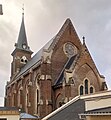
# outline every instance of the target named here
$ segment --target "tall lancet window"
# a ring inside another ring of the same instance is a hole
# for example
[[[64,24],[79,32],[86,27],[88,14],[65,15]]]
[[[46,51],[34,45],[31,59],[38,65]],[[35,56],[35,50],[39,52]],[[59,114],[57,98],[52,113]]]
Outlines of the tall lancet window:
[[[10,106],[11,106],[10,103],[11,99],[10,101],[10,95],[8,95],[7,101],[7,105]]]
[[[37,95],[37,99],[36,97],[37,101],[37,115],[38,113],[38,109],[39,97],[39,90],[37,89],[36,93]]]
[[[22,103],[22,90],[20,88],[18,91],[18,107],[21,108],[22,106],[21,107]]]
[[[40,95],[40,90],[38,82],[39,80],[40,75],[38,74],[36,75],[35,73],[35,114],[39,114],[39,109]]]
[[[26,84],[26,88],[25,93],[26,91],[25,96],[25,108],[26,112],[28,112],[28,108],[29,104],[28,106],[29,102],[29,93],[28,82]]]
[[[18,107],[20,107],[20,88],[18,91]]]
[[[93,93],[94,91],[93,87],[91,85],[90,89],[90,93]]]
[[[88,80],[86,78],[84,85],[85,83],[85,94],[88,94]]]
[[[12,95],[12,106],[15,107],[16,103],[15,104],[16,100],[16,96],[14,92]]]
[[[85,90],[83,90],[84,88],[82,84],[80,87],[80,95],[83,95],[83,91]]]
[[[16,93],[15,86],[13,84],[11,91],[11,100],[12,98],[11,103],[12,107],[16,106]]]

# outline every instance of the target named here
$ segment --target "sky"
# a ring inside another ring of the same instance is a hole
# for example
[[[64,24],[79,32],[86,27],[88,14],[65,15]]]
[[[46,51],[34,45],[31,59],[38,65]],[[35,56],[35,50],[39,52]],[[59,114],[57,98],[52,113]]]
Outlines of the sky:
[[[81,41],[82,43],[82,36],[85,36],[87,46],[96,65],[100,73],[101,74],[105,76],[105,79],[110,90],[111,88],[111,54],[110,56],[111,48],[111,0],[0,0],[0,2],[3,6],[3,15],[0,15],[0,105],[3,105],[3,98],[5,94],[5,87],[6,83],[10,80],[10,74],[12,57],[11,54],[14,49],[14,45],[17,41],[18,36],[20,28],[22,18],[22,14],[23,10],[22,9],[24,3],[24,10],[25,24],[28,43],[32,51],[35,53],[47,42],[54,36],[55,36],[67,18],[70,18],[72,22]]]

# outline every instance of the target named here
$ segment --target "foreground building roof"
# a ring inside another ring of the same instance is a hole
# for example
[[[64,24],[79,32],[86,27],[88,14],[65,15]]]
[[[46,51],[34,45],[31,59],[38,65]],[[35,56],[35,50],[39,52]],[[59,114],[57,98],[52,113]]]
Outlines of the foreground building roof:
[[[50,114],[43,118],[42,120],[80,120],[81,117],[79,116],[87,115],[85,116],[90,115],[111,115],[111,102],[109,103],[103,104],[104,102],[108,100],[109,102],[111,99],[111,91],[106,91],[104,92],[100,92],[90,95],[78,96],[74,98],[67,103],[65,104],[61,107],[54,111]],[[92,108],[91,106],[90,108],[91,104],[86,103],[90,101],[94,102],[96,101],[95,106],[94,104]],[[100,102],[103,101],[102,103]],[[88,110],[89,109],[91,110]]]

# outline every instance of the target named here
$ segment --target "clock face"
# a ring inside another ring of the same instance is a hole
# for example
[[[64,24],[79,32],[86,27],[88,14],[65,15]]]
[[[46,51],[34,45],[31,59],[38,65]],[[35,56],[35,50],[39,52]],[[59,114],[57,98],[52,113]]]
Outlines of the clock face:
[[[26,49],[26,45],[24,44],[22,45],[23,49]]]
[[[65,54],[69,57],[73,56],[73,55],[77,54],[77,48],[71,43],[66,43],[65,46]]]

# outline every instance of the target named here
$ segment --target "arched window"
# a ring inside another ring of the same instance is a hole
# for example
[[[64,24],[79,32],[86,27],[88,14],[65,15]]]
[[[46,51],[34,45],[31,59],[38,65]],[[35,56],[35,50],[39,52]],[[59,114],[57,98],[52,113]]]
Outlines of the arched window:
[[[34,96],[34,102],[35,100],[34,105],[34,112],[35,114],[39,114],[39,110],[40,98],[40,91],[39,82],[40,74],[38,73],[39,74],[35,73],[35,77],[34,80],[35,78],[34,85],[34,90],[35,88],[34,92],[35,90],[34,94],[35,98]]]
[[[13,93],[12,98],[12,106],[15,107],[16,105],[16,97],[15,93]]]
[[[21,85],[20,84],[17,91],[18,91],[17,103],[18,101],[18,107],[21,108],[22,106],[22,91],[23,89]]]
[[[29,88],[28,83],[27,81],[25,88],[25,111],[28,112],[29,100]]]
[[[27,91],[26,97],[26,101],[28,107],[29,99],[29,93]]]
[[[18,92],[18,108],[20,105],[20,89]]]
[[[7,100],[7,105],[10,106],[11,106],[11,97],[9,93]]]
[[[61,93],[59,93],[56,98],[56,108],[60,108],[58,107],[62,106],[62,102],[61,102],[63,97]]]
[[[38,114],[38,109],[39,97],[39,90],[37,88],[37,94],[36,92],[37,96],[36,100],[37,98],[37,112]]]
[[[93,87],[90,87],[90,93],[93,93],[94,91]]]
[[[85,83],[85,94],[88,94],[88,80],[86,78]]]
[[[81,85],[80,88],[80,95],[83,95],[83,85]]]
[[[87,79],[83,80],[85,81],[79,86],[78,92],[79,90],[79,95],[88,94],[94,93],[95,91],[95,89],[93,85],[91,85],[89,80]]]

